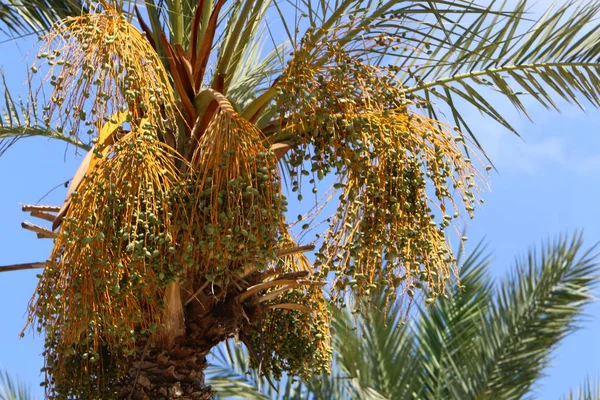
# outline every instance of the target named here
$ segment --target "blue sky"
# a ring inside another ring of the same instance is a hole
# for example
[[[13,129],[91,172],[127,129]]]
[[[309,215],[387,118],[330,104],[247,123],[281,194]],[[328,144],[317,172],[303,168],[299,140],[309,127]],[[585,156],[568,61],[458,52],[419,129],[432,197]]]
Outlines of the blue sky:
[[[596,215],[600,193],[600,111],[590,108],[586,114],[574,106],[564,105],[561,114],[547,111],[531,102],[531,115],[536,123],[530,123],[503,101],[498,107],[523,136],[521,140],[473,111],[469,116],[472,126],[499,171],[490,176],[491,191],[483,194],[485,202],[468,225],[468,249],[484,238],[495,257],[493,272],[496,277],[511,271],[513,260],[531,246],[563,233],[583,229],[587,246],[600,241],[600,218]],[[22,203],[35,203],[52,188],[70,179],[80,159],[65,144],[39,139],[21,141],[0,158],[0,265],[46,260],[52,245],[51,241],[37,239],[34,234],[20,229],[20,222],[28,218],[20,210]],[[39,371],[42,365],[42,339],[29,334],[22,340],[18,335],[24,325],[28,302],[35,289],[37,270],[0,274],[0,321],[0,368],[5,368],[32,384],[41,399],[43,391],[36,385],[41,379]],[[570,388],[578,385],[585,376],[600,377],[600,304],[595,303],[587,309],[587,317],[582,329],[564,340],[555,354],[553,364],[538,391],[540,399],[555,399]],[[26,93],[24,84],[27,65],[23,59],[34,42],[29,40],[18,47],[13,43],[0,43],[0,63],[14,93]],[[41,201],[46,204],[61,204],[66,189],[61,186]],[[535,9],[542,9],[551,2],[540,1]]]

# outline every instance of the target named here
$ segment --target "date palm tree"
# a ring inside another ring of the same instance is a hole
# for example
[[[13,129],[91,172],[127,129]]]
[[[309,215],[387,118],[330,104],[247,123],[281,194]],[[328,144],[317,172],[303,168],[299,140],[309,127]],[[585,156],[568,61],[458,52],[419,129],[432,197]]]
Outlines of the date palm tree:
[[[525,0],[509,10],[493,1],[480,6],[470,1],[406,1],[310,0],[296,4],[265,0],[172,0],[72,2],[64,9],[47,0],[41,9],[18,2],[7,5],[4,21],[15,31],[46,29],[50,21],[63,17],[45,33],[31,79],[42,85],[28,94],[28,104],[19,103],[6,91],[5,117],[0,128],[0,153],[22,138],[40,135],[62,140],[87,151],[60,207],[26,206],[24,210],[53,223],[51,229],[28,223],[23,226],[55,242],[48,261],[5,268],[45,267],[30,307],[30,326],[44,333],[47,395],[62,398],[207,398],[212,391],[204,385],[205,356],[216,344],[235,335],[253,353],[254,367],[277,376],[284,372],[305,376],[316,370],[328,371],[331,360],[329,303],[343,308],[349,295],[361,300],[382,289],[388,304],[422,294],[431,305],[446,293],[446,284],[457,267],[446,238],[463,214],[473,217],[484,175],[477,166],[486,159],[465,116],[466,103],[514,132],[510,124],[489,101],[487,93],[498,93],[526,115],[525,94],[549,108],[558,108],[556,99],[600,105],[599,3],[555,7],[536,21],[529,18]],[[284,185],[306,206],[301,230],[323,226],[315,243],[302,244],[290,231]],[[303,254],[318,246],[313,263]],[[330,283],[327,297],[320,288]]]
[[[582,249],[581,236],[562,238],[522,257],[511,274],[497,283],[491,280],[489,270],[491,259],[480,245],[464,260],[460,273],[461,282],[452,287],[447,299],[439,298],[433,306],[420,307],[408,321],[402,319],[397,305],[386,309],[383,296],[376,296],[362,314],[356,316],[346,311],[335,311],[333,321],[334,372],[329,375],[316,374],[295,384],[289,379],[281,381],[274,387],[249,368],[247,357],[240,347],[229,343],[220,346],[207,372],[208,379],[219,392],[219,398],[274,399],[508,399],[531,398],[551,360],[551,355],[561,340],[578,328],[584,308],[593,300],[592,294],[599,282],[598,255]],[[599,386],[589,379],[582,387],[562,397],[566,399],[600,399]]]

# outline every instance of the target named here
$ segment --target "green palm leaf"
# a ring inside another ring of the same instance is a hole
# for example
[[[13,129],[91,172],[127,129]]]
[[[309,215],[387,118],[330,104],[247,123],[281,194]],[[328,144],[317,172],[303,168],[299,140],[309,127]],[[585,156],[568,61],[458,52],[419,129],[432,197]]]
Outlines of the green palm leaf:
[[[214,358],[206,371],[207,381],[211,386],[213,390],[217,391],[217,398],[235,398],[253,400],[262,400],[275,398],[288,399],[303,398],[293,396],[298,396],[298,391],[292,389],[292,382],[288,380],[283,380],[277,383],[275,387],[270,386],[272,381],[259,375],[257,371],[251,368],[249,362],[248,355],[241,346],[233,344],[230,340],[216,347],[212,354]]]
[[[8,34],[17,36],[43,32],[51,27],[54,22],[67,17],[81,14],[86,11],[85,1],[81,0],[7,0],[0,2],[0,21],[7,29]]]
[[[331,376],[314,376],[295,388],[306,399],[485,399],[489,398],[516,399],[528,398],[550,360],[551,354],[562,338],[576,330],[584,307],[591,301],[591,291],[598,283],[598,256],[590,251],[582,251],[582,237],[562,238],[537,251],[533,250],[517,265],[516,272],[497,285],[493,284],[488,272],[491,260],[480,245],[463,261],[460,286],[454,285],[447,299],[439,298],[434,305],[419,309],[415,319],[404,321],[398,304],[386,308],[384,296],[375,296],[370,303],[363,306],[360,316],[355,317],[348,312],[334,312],[334,367]],[[228,394],[244,397],[249,385],[256,384],[256,379],[238,383],[231,379]],[[587,381],[578,392],[572,392],[567,398],[595,399],[596,387]],[[233,365],[244,366],[243,353],[240,349]],[[221,358],[222,372],[236,367],[223,365],[226,359]],[[268,398],[280,398],[275,394],[264,391]],[[281,381],[280,388],[289,383]],[[225,373],[219,379],[231,376]]]
[[[588,377],[576,390],[572,390],[568,393],[560,398],[566,400],[600,400],[600,379],[593,380]]]
[[[470,390],[468,384],[471,372],[468,367],[477,351],[476,342],[465,339],[476,337],[480,334],[481,325],[486,313],[491,308],[493,288],[488,271],[492,260],[483,247],[480,243],[464,261],[460,272],[461,284],[453,287],[448,299],[439,300],[429,308],[421,309],[420,318],[416,327],[417,344],[415,348],[422,370],[422,383],[416,391],[424,398],[440,398],[448,395],[454,398],[468,398]],[[448,372],[453,379],[444,378]]]
[[[7,86],[4,74],[0,72],[2,80],[4,99],[4,105],[0,110],[2,113],[2,119],[0,119],[0,156],[21,139],[29,137],[44,137],[59,140],[73,145],[82,150],[89,151],[92,145],[81,142],[77,138],[69,136],[46,127],[38,118],[36,107],[33,94],[30,87],[27,102],[20,98],[14,99]]]
[[[33,399],[30,389],[22,382],[11,377],[7,371],[2,371],[4,372],[0,372],[0,400],[29,400]]]
[[[590,251],[582,252],[582,241],[580,235],[571,239],[563,238],[551,245],[547,245],[538,253],[534,251],[529,253],[528,257],[517,263],[517,273],[503,282],[495,296],[495,300],[482,328],[478,374],[475,376],[473,390],[481,399],[496,396],[507,399],[523,398],[534,386],[551,360],[550,355],[561,339],[578,328],[583,307],[592,300],[591,289],[598,284],[597,255]]]
[[[399,76],[406,86],[406,92],[424,100],[423,106],[435,117],[434,104],[444,104],[449,107],[455,124],[462,132],[473,134],[458,103],[466,102],[510,130],[517,133],[489,99],[488,94],[497,93],[505,97],[518,110],[529,117],[528,110],[522,99],[524,95],[528,95],[547,108],[560,109],[556,99],[561,98],[583,108],[582,98],[597,108],[600,104],[600,70],[598,62],[600,58],[599,32],[597,20],[600,10],[600,6],[596,1],[578,4],[570,2],[548,11],[534,22],[528,17],[526,1],[520,1],[513,10],[507,11],[500,6],[496,12],[491,12],[498,2],[492,1],[489,6],[490,13],[482,13],[472,18],[471,24],[452,24],[450,29],[439,27],[445,20],[431,25],[429,38],[423,38],[420,48],[432,48],[429,52],[416,50],[398,59]]]

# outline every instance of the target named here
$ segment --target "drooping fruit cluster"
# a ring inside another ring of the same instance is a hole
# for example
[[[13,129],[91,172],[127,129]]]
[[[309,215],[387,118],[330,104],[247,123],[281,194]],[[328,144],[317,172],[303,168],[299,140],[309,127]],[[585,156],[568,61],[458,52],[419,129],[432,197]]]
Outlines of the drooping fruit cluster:
[[[331,366],[330,321],[330,313],[327,307],[327,303],[319,286],[306,289],[294,289],[281,296],[272,304],[266,304],[267,310],[254,330],[248,332],[251,350],[255,351],[258,359],[253,359],[252,366],[273,375],[278,380],[284,371],[293,376],[307,378],[313,374],[328,373]]]
[[[178,114],[174,93],[170,85],[168,75],[159,56],[144,36],[129,22],[124,14],[106,5],[104,10],[66,19],[58,24],[44,39],[45,44],[37,56],[50,67],[45,78],[53,88],[49,103],[44,109],[44,119],[48,125],[71,136],[80,137],[83,130],[93,136],[98,128],[117,112],[126,110],[130,115],[130,121],[136,122],[146,118],[158,127],[161,138],[173,146],[174,123]],[[38,66],[31,69],[37,73]]]
[[[36,302],[33,309],[34,315],[46,332],[46,368],[58,384],[54,390],[62,391],[76,380],[81,378],[83,370],[95,373],[82,375],[90,378],[86,390],[93,390],[102,383],[98,376],[120,374],[119,364],[108,373],[101,352],[109,352],[114,360],[134,352],[136,335],[140,330],[154,330],[160,321],[159,304],[161,289],[173,276],[162,260],[172,240],[173,232],[169,215],[173,207],[170,198],[176,171],[173,161],[173,154],[148,129],[141,131],[133,130],[114,146],[110,156],[101,159],[73,195],[72,205],[58,237],[50,260],[39,283]]]
[[[400,84],[394,77],[356,59],[334,40],[312,41],[310,33],[296,52],[282,80],[280,98],[280,136],[298,141],[290,157],[290,164],[294,168],[293,187],[299,187],[303,176],[312,175],[322,179],[329,174],[338,175],[339,205],[317,255],[316,266],[325,274],[332,271],[337,275],[335,291],[350,289],[356,295],[368,294],[375,286],[386,286],[392,298],[399,283],[410,296],[421,287],[429,299],[442,293],[454,262],[444,231],[461,208],[452,198],[457,193],[469,214],[473,211],[477,197],[477,171],[461,149],[463,138],[452,134],[444,124],[410,112]],[[418,279],[426,275],[425,285]]]
[[[284,231],[285,198],[281,194],[275,156],[268,149],[260,130],[237,114],[222,95],[211,92],[217,109],[201,137],[194,143],[195,151],[188,161],[176,152],[179,115],[167,74],[160,59],[144,37],[116,10],[107,7],[103,12],[70,19],[60,24],[48,38],[48,46],[39,54],[50,66],[49,81],[55,89],[45,112],[48,124],[57,119],[59,128],[76,137],[83,126],[97,136],[85,177],[73,193],[49,262],[31,305],[31,317],[46,334],[45,366],[49,396],[91,398],[98,389],[107,387],[129,369],[124,360],[135,352],[137,336],[151,334],[161,327],[164,292],[167,285],[190,278],[220,285],[224,294],[231,278],[264,268],[275,259],[278,236]]]
[[[196,268],[209,279],[227,285],[229,277],[224,273],[234,270],[240,275],[250,271],[263,269],[275,259],[278,237],[285,231],[284,216],[287,203],[281,192],[275,157],[272,151],[265,148],[263,134],[254,126],[235,113],[225,99],[218,97],[221,106],[198,144],[191,162],[193,172],[191,184],[188,188],[189,226],[193,229],[182,232],[182,243],[190,244],[189,252],[184,246],[185,254],[190,257],[191,268]]]

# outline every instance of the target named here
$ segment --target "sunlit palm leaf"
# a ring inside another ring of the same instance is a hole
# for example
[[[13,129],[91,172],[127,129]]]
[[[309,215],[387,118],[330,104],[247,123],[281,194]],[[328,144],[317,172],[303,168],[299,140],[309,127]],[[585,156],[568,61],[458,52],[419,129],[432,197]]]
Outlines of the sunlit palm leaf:
[[[24,383],[19,380],[15,380],[11,377],[7,371],[1,372],[0,370],[0,400],[29,400],[33,399],[30,389]]]
[[[598,257],[582,250],[581,235],[570,239],[563,238],[543,248],[540,253],[530,252],[525,262],[518,264],[518,273],[504,280],[495,289],[488,274],[490,260],[480,245],[465,259],[461,273],[461,286],[453,288],[448,299],[438,299],[434,306],[421,309],[414,325],[401,323],[397,306],[392,306],[384,313],[384,297],[375,297],[356,319],[348,313],[334,312],[334,373],[330,376],[316,376],[301,385],[305,399],[462,399],[487,398],[520,399],[526,397],[541,376],[558,342],[576,329],[583,309],[591,300],[590,291],[598,282]],[[596,399],[597,388],[588,381],[578,393],[572,392],[567,399]],[[248,380],[241,387],[238,395],[242,395],[252,381]],[[236,388],[232,384],[230,394],[236,394]]]
[[[248,355],[241,346],[233,344],[230,340],[217,346],[213,352],[213,359],[206,371],[207,378],[207,382],[213,389],[217,391],[217,398],[237,398],[253,400],[263,400],[267,399],[278,398],[278,394],[282,395],[286,393],[291,394],[291,382],[282,381],[277,383],[276,387],[271,387],[269,381],[265,378],[259,376],[258,372],[250,367]]]
[[[0,119],[0,156],[19,140],[28,137],[45,137],[51,139],[56,139],[73,145],[81,149],[86,151],[90,149],[90,145],[79,141],[76,137],[71,137],[46,127],[39,121],[31,90],[30,89],[28,101],[24,102],[22,98],[14,99],[8,88],[3,74],[1,74],[4,98],[4,107],[1,108],[2,114],[2,119]]]
[[[532,389],[551,360],[550,355],[561,339],[578,328],[583,307],[592,300],[591,291],[598,283],[598,269],[597,254],[592,254],[591,250],[583,252],[581,235],[571,239],[562,238],[553,244],[546,245],[538,252],[533,251],[517,264],[517,270],[515,274],[503,282],[495,296],[494,304],[482,326],[478,371],[471,380],[473,392],[484,396],[498,396],[506,399],[521,398]]]
[[[0,21],[7,29],[9,34],[19,36],[34,33],[39,33],[51,27],[54,22],[67,17],[78,15],[85,11],[84,5],[86,2],[82,0],[5,0],[0,3]]]
[[[587,378],[580,386],[579,388],[571,390],[569,393],[561,397],[562,400],[600,400],[600,379],[594,379]]]
[[[488,270],[492,259],[486,254],[483,246],[479,244],[465,260],[461,270],[461,286],[453,286],[449,299],[437,301],[431,308],[421,310],[421,316],[416,327],[417,341],[415,348],[422,370],[422,383],[414,390],[426,398],[432,398],[448,396],[455,398],[469,398],[469,389],[468,384],[470,371],[468,366],[472,361],[477,349],[474,341],[465,339],[478,337],[482,320],[491,306],[493,290]],[[454,379],[445,379],[446,374],[450,374]]]
[[[449,107],[456,126],[464,133],[474,134],[467,124],[463,108],[459,104],[466,102],[512,131],[516,132],[488,96],[492,93],[498,93],[508,99],[516,109],[528,116],[528,110],[522,96],[528,95],[547,108],[559,109],[557,100],[561,98],[583,108],[583,98],[596,107],[600,106],[600,66],[600,32],[597,21],[600,10],[600,5],[595,2],[577,4],[570,2],[547,12],[536,21],[530,20],[525,1],[520,1],[515,8],[509,11],[503,10],[499,2],[490,2],[490,11],[496,7],[500,12],[472,16],[470,25],[462,24],[448,24],[449,29],[439,26],[446,21],[430,24],[430,39],[424,38],[418,49],[410,53],[399,62],[400,76],[407,87],[407,92],[426,100],[422,105],[434,116],[436,104],[444,104]],[[424,47],[432,49],[427,52],[421,51]]]

